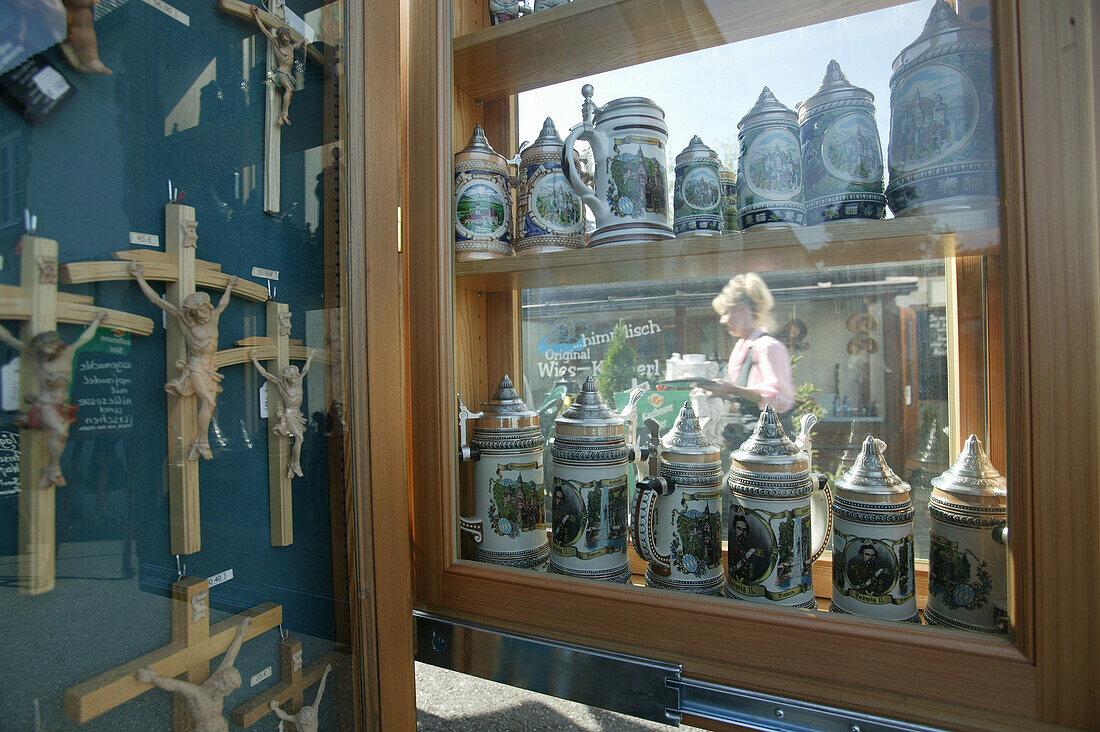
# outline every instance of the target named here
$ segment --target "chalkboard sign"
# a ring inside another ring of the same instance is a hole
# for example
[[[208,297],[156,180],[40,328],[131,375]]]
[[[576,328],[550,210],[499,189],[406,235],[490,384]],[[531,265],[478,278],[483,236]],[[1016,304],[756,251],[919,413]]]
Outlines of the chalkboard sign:
[[[923,400],[947,400],[947,320],[945,308],[930,308],[916,311],[918,372],[918,399]]]
[[[130,334],[100,327],[95,338],[78,352],[72,385],[72,403],[78,407],[77,420],[71,431],[79,433],[128,430],[133,427],[131,387],[132,383],[131,340]]]

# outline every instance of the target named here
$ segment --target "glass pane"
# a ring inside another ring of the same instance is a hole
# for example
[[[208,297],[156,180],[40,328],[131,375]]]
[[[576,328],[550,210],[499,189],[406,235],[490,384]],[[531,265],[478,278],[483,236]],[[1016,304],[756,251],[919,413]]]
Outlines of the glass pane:
[[[516,394],[538,417],[517,418],[515,402],[490,401],[468,435],[471,446],[485,448],[463,475],[463,529],[477,539],[459,547],[467,559],[540,568],[548,551],[550,572],[782,606],[814,607],[887,620],[922,622],[1003,633],[1007,591],[1003,549],[989,530],[1005,522],[1004,447],[1003,390],[998,369],[1001,313],[995,282],[1000,260],[995,103],[988,3],[960,3],[961,17],[946,3],[916,2],[622,68],[520,93],[513,121],[523,144],[515,161],[513,226],[505,161],[487,148],[513,155],[508,126],[488,117],[499,140],[476,135],[456,156],[456,307],[463,320],[469,291],[519,293],[478,302],[492,335],[501,323],[518,322],[520,360],[511,371]],[[505,358],[466,363],[456,363],[470,402],[487,398],[504,374],[491,370]],[[548,440],[542,452],[507,453],[501,430]],[[653,429],[661,436],[661,461],[645,460]]]
[[[269,702],[303,721],[315,710],[324,729],[352,729],[354,656],[351,652],[342,440],[330,411],[348,400],[335,374],[343,306],[334,278],[341,251],[336,156],[344,104],[340,80],[327,72],[344,40],[342,2],[219,3],[19,2],[0,21],[0,38],[20,37],[24,47],[4,46],[0,137],[5,185],[0,236],[2,351],[0,355],[0,563],[0,651],[10,672],[0,696],[11,728],[63,730],[165,729],[176,726],[282,728]]]

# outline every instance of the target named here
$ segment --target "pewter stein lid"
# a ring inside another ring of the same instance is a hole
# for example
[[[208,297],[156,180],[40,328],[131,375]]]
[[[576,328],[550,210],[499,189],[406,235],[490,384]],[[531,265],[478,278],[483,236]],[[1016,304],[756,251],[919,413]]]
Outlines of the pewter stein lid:
[[[464,159],[486,159],[503,164],[505,160],[504,156],[493,149],[489,143],[481,125],[477,124],[467,145],[463,150],[456,154],[456,158],[460,156]]]
[[[647,116],[661,121],[661,126],[664,126],[664,112],[654,101],[643,97],[625,97],[612,100],[598,108],[592,100],[594,89],[591,84],[584,84],[581,91],[585,100],[582,105],[582,117],[586,122],[590,121],[594,124],[598,125],[609,118],[627,115],[634,115]]]
[[[717,160],[718,156],[716,152],[708,146],[704,144],[699,136],[695,134],[686,148],[677,155],[676,160],[676,166],[689,161],[698,159],[709,160]]]
[[[527,144],[521,149],[521,160],[536,154],[551,154],[560,155],[562,150],[563,142],[551,118],[547,116],[540,133],[533,143]]]
[[[584,382],[580,391],[574,399],[569,409],[555,419],[556,436],[592,436],[596,437],[605,436],[622,438],[624,433],[624,420],[606,405],[600,395],[593,377],[589,376]]]
[[[870,496],[883,496],[878,502],[901,503],[909,500],[910,486],[896,474],[884,459],[883,452],[886,446],[884,442],[868,435],[862,444],[862,448],[853,465],[842,477],[835,481],[834,488],[839,496],[845,491],[866,498]]]
[[[873,102],[875,96],[868,90],[854,85],[849,81],[836,60],[829,61],[826,73],[817,92],[807,100],[799,107],[798,114],[800,122],[808,118],[816,108],[826,103],[842,100],[860,100],[869,103]]]
[[[736,173],[725,166],[724,164],[720,163],[719,175],[720,179],[723,183],[736,183]]]
[[[809,472],[809,459],[785,433],[772,405],[767,404],[761,413],[754,431],[731,456],[733,462],[745,470],[772,473],[782,472],[793,473]]]
[[[765,86],[752,109],[738,122],[738,130],[752,122],[769,120],[775,122],[782,122],[797,124],[798,116],[795,111],[781,104],[767,86]]]
[[[960,42],[991,44],[991,31],[979,25],[964,23],[946,0],[935,0],[921,35],[902,51],[893,62],[892,69],[895,74],[904,66],[922,56],[928,51],[934,48]]]
[[[710,442],[701,427],[690,401],[685,401],[673,426],[661,440],[663,448],[661,456],[666,462],[721,463],[721,452],[719,447]]]
[[[478,426],[485,427],[489,426],[498,428],[513,427],[523,427],[538,424],[538,414],[529,408],[525,402],[520,398],[509,376],[505,375],[499,384],[492,398],[488,401],[482,403],[482,416],[478,418]],[[492,424],[487,420],[493,420]]]
[[[932,486],[946,493],[958,495],[1001,498],[1007,495],[1005,478],[994,467],[977,436],[972,434],[965,442],[963,449],[954,464],[945,472],[931,480]]]

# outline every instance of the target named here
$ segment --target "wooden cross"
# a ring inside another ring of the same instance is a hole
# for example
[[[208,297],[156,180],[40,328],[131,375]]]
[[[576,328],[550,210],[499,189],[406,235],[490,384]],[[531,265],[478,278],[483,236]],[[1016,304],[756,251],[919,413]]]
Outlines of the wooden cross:
[[[264,187],[263,208],[266,213],[275,214],[280,210],[281,127],[278,122],[282,108],[281,94],[274,84],[266,82]],[[302,34],[286,24],[282,0],[273,0],[271,4],[274,13],[259,8],[259,17],[269,27],[287,27],[295,44],[304,41]],[[252,14],[252,4],[241,0],[218,0],[219,10],[243,19],[254,25],[255,21]],[[317,48],[307,43],[305,47],[308,55],[316,62],[324,63],[324,56]],[[274,68],[275,60],[271,40],[267,43],[266,70]]]
[[[288,637],[280,643],[280,682],[234,709],[231,714],[231,721],[238,727],[246,728],[258,722],[271,712],[270,703],[274,701],[278,702],[281,709],[289,714],[295,714],[303,707],[305,690],[320,681],[328,664],[336,664],[341,658],[340,654],[333,652],[326,654],[303,669],[301,641]],[[287,732],[294,732],[295,724],[287,722],[286,726]]]
[[[258,361],[275,361],[274,374],[280,374],[290,363],[291,359],[306,360],[311,349],[303,347],[300,340],[290,340],[289,311],[287,304],[269,301],[266,307],[266,336],[256,336],[235,341],[237,347],[218,352],[214,360],[218,367],[250,363],[250,351],[256,350]],[[268,430],[268,451],[271,541],[272,546],[289,546],[293,541],[292,496],[291,479],[286,472],[290,461],[291,439],[273,434]],[[267,412],[270,420],[284,407],[277,389],[267,388]],[[319,350],[314,358],[324,361],[326,356]]]
[[[139,261],[143,263],[145,279],[168,282],[166,300],[180,309],[186,297],[195,292],[197,286],[222,290],[226,288],[230,277],[222,272],[220,265],[196,259],[197,235],[194,207],[168,203],[165,210],[166,226],[166,251],[136,250],[117,252],[113,255],[118,261],[103,261],[70,263],[62,267],[62,278],[64,282],[78,283],[101,280],[131,280],[130,262]],[[183,397],[168,393],[168,455],[179,457],[168,461],[168,480],[171,522],[171,553],[176,554],[192,554],[201,549],[201,528],[199,506],[199,477],[197,460],[188,460],[189,441],[206,437],[197,433],[198,398],[193,395]],[[176,375],[176,361],[187,361],[187,352],[181,326],[172,322],[167,329],[167,362],[170,375]],[[268,300],[267,288],[259,284],[238,279],[231,293],[256,302]]]
[[[95,307],[92,297],[58,292],[58,242],[28,234],[21,239],[21,286],[0,285],[0,319],[26,321],[22,329],[22,340],[27,344],[34,335],[56,329],[58,323],[90,324],[98,311],[106,311],[107,317],[100,325],[146,336],[152,332],[153,322],[148,318],[124,312]],[[49,461],[47,445],[49,436],[44,429],[20,428],[20,460],[21,492],[19,496],[19,588],[23,594],[40,594],[52,590],[55,584],[55,485],[39,485],[39,478]],[[27,399],[39,390],[31,359],[24,356],[20,360],[21,409],[26,410],[30,407]]]
[[[153,684],[137,681],[137,670],[149,666],[162,678],[180,678],[199,685],[209,677],[211,660],[227,651],[242,620],[251,616],[252,624],[246,637],[247,641],[282,624],[282,607],[273,603],[263,603],[212,625],[209,619],[209,585],[206,579],[184,578],[172,585],[172,643],[144,655],[66,690],[63,700],[66,715],[74,722],[84,723],[154,688]],[[173,730],[190,729],[190,715],[182,698],[175,694]]]

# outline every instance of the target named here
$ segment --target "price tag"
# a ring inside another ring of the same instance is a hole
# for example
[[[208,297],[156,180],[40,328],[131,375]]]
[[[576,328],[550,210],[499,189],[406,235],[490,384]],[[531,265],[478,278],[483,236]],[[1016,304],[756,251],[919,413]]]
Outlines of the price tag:
[[[256,278],[260,278],[278,281],[279,279],[279,272],[275,270],[257,267],[252,267],[252,276]]]
[[[167,4],[161,0],[144,0],[144,2],[186,26],[190,26],[190,20],[188,15]]]
[[[217,585],[233,579],[233,569],[229,569],[212,576],[208,578],[208,586],[212,588]]]
[[[155,234],[149,234],[137,232],[129,232],[129,240],[131,245],[136,245],[152,247],[160,247],[159,236]]]
[[[70,88],[70,86],[63,76],[52,66],[46,66],[37,72],[32,78],[34,84],[42,94],[52,101],[60,99]]]
[[[0,369],[0,398],[2,409],[6,411],[19,410],[20,384],[20,358],[16,356]]]
[[[259,401],[260,419],[268,419],[268,404],[267,400],[268,392],[268,385],[266,381],[259,389]]]
[[[271,666],[269,666],[251,677],[251,686],[254,687],[258,684],[266,679],[271,677],[273,672]]]

